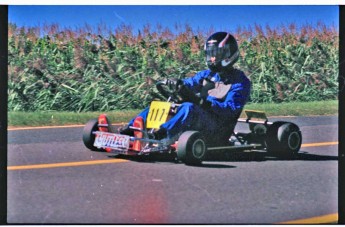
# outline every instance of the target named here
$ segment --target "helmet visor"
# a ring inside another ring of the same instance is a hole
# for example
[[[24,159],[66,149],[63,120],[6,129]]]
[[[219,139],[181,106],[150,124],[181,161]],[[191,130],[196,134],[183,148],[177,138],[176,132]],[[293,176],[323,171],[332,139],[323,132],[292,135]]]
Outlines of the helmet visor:
[[[223,46],[225,47],[218,47],[217,45],[207,46],[205,51],[206,55],[206,62],[211,64],[214,63],[214,64],[221,61],[226,59],[230,57],[230,45],[227,44]]]

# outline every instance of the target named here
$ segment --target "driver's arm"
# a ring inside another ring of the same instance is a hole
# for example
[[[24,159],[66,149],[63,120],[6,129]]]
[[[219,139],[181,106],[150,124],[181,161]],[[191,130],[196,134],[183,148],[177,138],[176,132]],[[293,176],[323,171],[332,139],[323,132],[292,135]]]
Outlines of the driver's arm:
[[[221,116],[235,116],[239,113],[238,112],[242,110],[245,104],[249,98],[251,84],[250,86],[250,81],[243,81],[245,82],[233,84],[224,101],[219,100],[211,96],[207,96],[206,101],[210,103],[210,110]]]
[[[205,70],[197,73],[192,77],[187,78],[183,79],[183,83],[186,87],[190,89],[195,93],[201,92],[200,91],[202,87],[203,80],[208,77],[209,73],[209,70]]]

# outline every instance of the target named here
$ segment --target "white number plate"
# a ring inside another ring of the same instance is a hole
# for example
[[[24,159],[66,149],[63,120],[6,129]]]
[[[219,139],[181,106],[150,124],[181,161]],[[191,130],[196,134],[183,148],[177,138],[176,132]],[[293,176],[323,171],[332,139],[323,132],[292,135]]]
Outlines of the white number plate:
[[[98,131],[97,130],[95,139],[94,144],[95,147],[104,148],[119,149],[124,150],[128,150],[129,148],[130,141],[130,137],[127,135],[118,134],[103,132]]]

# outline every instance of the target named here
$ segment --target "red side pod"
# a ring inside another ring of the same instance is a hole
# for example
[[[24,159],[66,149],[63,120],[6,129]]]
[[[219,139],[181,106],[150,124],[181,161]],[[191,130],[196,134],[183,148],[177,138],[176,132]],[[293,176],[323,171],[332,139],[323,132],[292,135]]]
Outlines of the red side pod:
[[[137,116],[134,121],[133,126],[134,127],[142,129],[144,129],[144,121],[142,117],[141,116]],[[133,143],[132,150],[135,151],[140,152],[141,150],[141,142],[137,140],[136,139]],[[139,131],[134,131],[134,137],[139,138],[143,138],[143,133]]]
[[[101,114],[100,116],[99,114],[98,120],[98,124],[101,125],[108,125],[106,126],[99,126],[99,131],[104,132],[110,132],[110,125],[111,125],[109,120],[106,114]],[[107,152],[111,152],[111,148],[105,148],[106,153]]]

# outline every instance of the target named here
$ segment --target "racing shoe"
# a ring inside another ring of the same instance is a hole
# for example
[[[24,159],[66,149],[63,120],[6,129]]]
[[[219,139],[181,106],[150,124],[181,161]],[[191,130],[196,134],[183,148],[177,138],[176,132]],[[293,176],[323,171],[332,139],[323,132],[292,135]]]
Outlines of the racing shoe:
[[[159,140],[163,139],[167,137],[167,132],[165,128],[159,128],[157,131],[153,132],[154,139]]]
[[[121,127],[118,129],[118,133],[125,135],[134,136],[133,130],[131,129],[130,129],[129,125],[125,125],[127,126]]]

